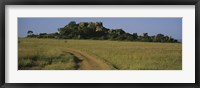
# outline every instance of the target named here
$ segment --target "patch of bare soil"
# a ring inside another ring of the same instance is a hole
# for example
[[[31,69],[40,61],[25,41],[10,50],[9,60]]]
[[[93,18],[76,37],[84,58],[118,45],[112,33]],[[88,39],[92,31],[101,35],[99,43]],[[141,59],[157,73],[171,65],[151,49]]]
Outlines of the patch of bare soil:
[[[74,60],[77,65],[76,64],[76,69],[79,70],[110,70],[115,68],[111,65],[110,65],[101,59],[98,58],[94,56],[92,56],[88,54],[77,50],[71,49],[67,49],[66,53],[68,53],[74,56],[75,57]]]

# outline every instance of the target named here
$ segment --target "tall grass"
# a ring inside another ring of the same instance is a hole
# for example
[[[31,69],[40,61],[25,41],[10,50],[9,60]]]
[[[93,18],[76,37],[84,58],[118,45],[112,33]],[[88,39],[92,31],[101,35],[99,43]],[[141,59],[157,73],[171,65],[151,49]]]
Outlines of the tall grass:
[[[27,67],[31,66],[30,63],[34,63],[31,61],[34,61],[33,57],[38,56],[37,58],[44,59],[55,58],[59,59],[57,58],[68,48],[78,50],[89,54],[97,57],[104,60],[110,64],[121,70],[178,70],[182,69],[182,44],[174,43],[160,43],[138,42],[129,42],[119,41],[97,40],[69,40],[65,41],[67,40],[45,39],[29,39],[23,38],[25,39],[18,39],[20,40],[19,47],[19,68],[21,64],[22,65],[24,65],[21,67]],[[73,63],[69,60],[66,64],[64,63],[61,64],[59,63],[49,66],[48,62],[42,62],[42,60],[40,61],[41,65],[40,66],[44,69],[54,69],[63,68],[59,66],[66,66],[70,67],[66,69],[74,68],[73,67]],[[24,59],[27,59],[27,60],[23,62]],[[29,60],[31,57],[33,59]],[[69,54],[69,58],[71,58],[70,56]],[[43,67],[41,66],[44,65]]]
[[[60,70],[71,69],[75,69],[75,64],[73,60],[74,57],[71,55],[63,52],[61,47],[58,45],[52,45],[50,46],[47,44],[51,42],[49,41],[44,42],[32,39],[20,39],[19,47],[18,52],[19,57],[18,62],[18,69],[21,70],[35,69],[35,70],[39,69],[48,70]]]

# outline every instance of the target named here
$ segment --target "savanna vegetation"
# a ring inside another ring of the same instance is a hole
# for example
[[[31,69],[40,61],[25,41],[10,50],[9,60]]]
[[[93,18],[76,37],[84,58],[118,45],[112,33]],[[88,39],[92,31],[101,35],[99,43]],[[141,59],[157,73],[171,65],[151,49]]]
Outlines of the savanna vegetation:
[[[19,38],[18,42],[19,44],[19,49],[18,70],[32,70],[36,69],[41,70],[74,70],[78,69],[83,70],[121,70],[182,70],[182,43],[163,43],[143,42],[121,41],[99,40],[85,40],[63,39],[55,39],[33,38]]]
[[[131,34],[126,32],[122,29],[111,29],[104,27],[102,22],[81,22],[77,24],[75,21],[72,21],[67,24],[67,25],[62,28],[60,28],[59,27],[58,32],[54,33],[46,33],[34,34],[33,31],[30,30],[26,33],[28,33],[27,37],[30,38],[47,38],[64,39],[85,39],[102,40],[108,40],[133,41],[151,42],[161,42],[176,43],[179,41],[175,39],[170,36],[166,36],[160,33],[156,35],[152,36],[149,36],[148,33],[143,33],[143,35],[138,35],[137,33],[133,33]]]
[[[149,36],[148,33],[143,33],[143,35],[139,35],[136,33],[131,34],[126,32],[122,29],[111,29],[104,27],[102,22],[81,22],[77,24],[75,21],[71,21],[71,22],[62,28],[58,28],[58,32],[54,33],[45,33],[35,34],[30,29],[27,33],[27,38],[18,38],[18,69],[21,70],[182,70],[182,44],[175,39],[169,36],[166,36],[161,33],[153,36]]]

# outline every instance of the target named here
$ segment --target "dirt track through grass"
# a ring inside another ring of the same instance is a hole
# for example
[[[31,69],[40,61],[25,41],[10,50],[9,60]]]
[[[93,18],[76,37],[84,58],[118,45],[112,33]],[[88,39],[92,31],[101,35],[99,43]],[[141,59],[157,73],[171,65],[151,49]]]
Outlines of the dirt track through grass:
[[[75,57],[74,60],[75,64],[76,62],[76,66],[75,68],[79,70],[109,70],[114,69],[114,67],[108,64],[104,61],[96,57],[92,56],[88,54],[77,50],[71,49],[67,49],[67,51],[65,51],[65,52],[70,54],[74,56]]]
[[[20,38],[19,40],[20,42],[18,46],[18,64],[19,70],[25,70],[29,69],[34,70],[82,70],[106,70],[110,69],[115,70],[182,70],[182,44],[176,43],[161,43],[139,42],[118,41],[100,40],[64,40],[50,39]]]

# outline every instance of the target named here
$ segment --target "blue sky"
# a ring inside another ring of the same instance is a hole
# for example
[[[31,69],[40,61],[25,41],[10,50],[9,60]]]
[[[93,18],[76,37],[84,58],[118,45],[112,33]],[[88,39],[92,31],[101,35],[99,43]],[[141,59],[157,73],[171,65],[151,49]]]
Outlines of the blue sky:
[[[176,39],[182,39],[182,18],[18,18],[18,37],[26,37],[28,29],[29,30],[31,30],[35,33],[33,34],[46,33],[52,33],[57,32],[57,29],[63,27],[69,23],[71,21],[76,21],[77,23],[82,22],[103,22],[103,26],[110,29],[116,29],[121,28],[125,31],[132,34],[133,33],[138,33],[138,35],[141,35],[143,33],[147,33],[150,35],[155,35],[159,33],[161,33],[165,35],[171,36]]]

